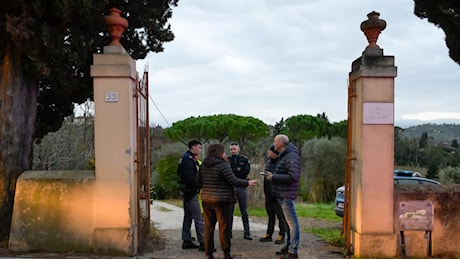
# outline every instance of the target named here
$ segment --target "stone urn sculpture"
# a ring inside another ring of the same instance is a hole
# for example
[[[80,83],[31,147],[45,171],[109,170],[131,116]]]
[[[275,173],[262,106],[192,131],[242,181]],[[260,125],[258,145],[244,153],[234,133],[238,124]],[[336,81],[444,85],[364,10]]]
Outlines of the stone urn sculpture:
[[[368,20],[362,22],[360,27],[361,31],[363,31],[369,43],[366,49],[372,48],[376,48],[378,49],[380,48],[376,43],[378,39],[380,33],[386,28],[386,24],[385,20],[379,19],[380,13],[373,11],[371,13],[367,14]]]
[[[111,37],[112,37],[112,41],[108,45],[114,46],[118,46],[123,47],[119,41],[124,31],[128,26],[129,24],[127,20],[125,18],[121,17],[121,11],[114,7],[110,9],[109,8],[109,13],[108,15],[104,17],[105,23],[108,27],[108,31]]]

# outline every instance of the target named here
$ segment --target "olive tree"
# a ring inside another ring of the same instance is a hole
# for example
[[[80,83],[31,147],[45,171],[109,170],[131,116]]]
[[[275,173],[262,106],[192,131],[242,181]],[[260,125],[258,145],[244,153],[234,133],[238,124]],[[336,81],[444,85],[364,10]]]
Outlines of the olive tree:
[[[312,202],[330,202],[334,200],[336,188],[344,184],[346,157],[346,139],[338,137],[334,137],[329,140],[326,138],[315,138],[305,142],[302,148],[302,157],[304,162],[301,174],[301,181],[300,194],[302,198]]]

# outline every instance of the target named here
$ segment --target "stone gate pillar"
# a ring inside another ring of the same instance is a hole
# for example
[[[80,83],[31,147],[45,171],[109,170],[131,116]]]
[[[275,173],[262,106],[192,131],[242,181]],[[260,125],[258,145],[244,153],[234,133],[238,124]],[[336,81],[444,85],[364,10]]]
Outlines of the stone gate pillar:
[[[350,202],[349,207],[350,212],[351,242],[353,254],[359,257],[377,257],[390,258],[397,255],[397,238],[393,230],[393,190],[394,146],[394,79],[397,74],[397,69],[394,65],[394,56],[384,56],[383,51],[376,43],[380,33],[386,26],[386,22],[380,19],[378,12],[372,12],[367,15],[369,19],[361,24],[361,29],[365,34],[369,43],[362,55],[352,63],[352,70],[349,74],[349,79],[351,91],[351,106],[349,118],[351,122],[351,147],[353,160],[351,164]]]
[[[135,102],[134,97],[137,79],[137,74],[135,62],[126,52],[119,42],[122,32],[128,25],[127,20],[119,16],[120,11],[116,9],[111,9],[112,16],[105,17],[113,40],[109,45],[104,47],[104,53],[93,55],[94,63],[91,67],[91,75],[94,79],[94,104],[95,114],[94,118],[95,150],[96,199],[95,220],[96,226],[93,237],[95,246],[103,249],[115,251],[119,250],[130,255],[137,254],[137,205],[135,166],[136,139],[135,134]]]

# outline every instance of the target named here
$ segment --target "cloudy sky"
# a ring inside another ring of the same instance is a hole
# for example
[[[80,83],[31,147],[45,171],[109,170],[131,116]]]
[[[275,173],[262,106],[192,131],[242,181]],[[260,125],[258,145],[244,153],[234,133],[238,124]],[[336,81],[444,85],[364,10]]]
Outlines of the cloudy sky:
[[[395,124],[404,127],[430,122],[460,123],[460,103],[456,94],[460,84],[460,67],[449,58],[443,31],[432,24],[418,18],[413,13],[414,2],[410,0],[257,0],[247,1],[225,0],[182,0],[174,10],[170,21],[175,40],[164,45],[164,53],[149,54],[146,59],[137,61],[137,70],[141,72],[148,67],[151,99],[150,124],[167,127],[175,122],[189,117],[231,113],[239,115],[256,117],[268,124],[274,124],[284,118],[299,114],[316,115],[324,112],[332,123],[347,119],[347,83],[352,61],[359,57],[367,45],[367,41],[359,26],[371,11],[377,11],[387,24],[377,43],[387,56],[395,56],[398,75],[395,79]]]

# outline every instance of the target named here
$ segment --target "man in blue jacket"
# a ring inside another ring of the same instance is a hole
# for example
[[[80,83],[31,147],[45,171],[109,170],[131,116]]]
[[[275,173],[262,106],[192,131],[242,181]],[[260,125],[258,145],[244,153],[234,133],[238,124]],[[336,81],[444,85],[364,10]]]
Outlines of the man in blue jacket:
[[[281,207],[287,226],[287,239],[286,244],[281,250],[276,252],[279,258],[286,259],[298,259],[298,249],[300,237],[299,225],[295,207],[295,200],[298,193],[300,174],[300,159],[297,147],[289,142],[289,138],[285,135],[279,134],[274,139],[274,147],[277,152],[279,152],[278,162],[274,172],[265,171],[265,177],[272,182],[272,196],[277,198],[278,203]]]

